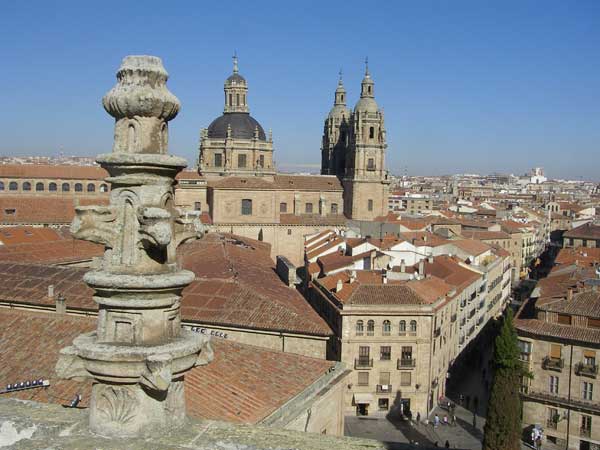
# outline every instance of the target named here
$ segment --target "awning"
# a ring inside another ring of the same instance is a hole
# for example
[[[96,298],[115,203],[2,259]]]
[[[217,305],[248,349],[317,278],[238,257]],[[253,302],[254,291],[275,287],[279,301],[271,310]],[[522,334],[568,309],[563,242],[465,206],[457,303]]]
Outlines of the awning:
[[[361,404],[369,404],[373,402],[373,395],[368,393],[355,393],[354,396],[354,402],[356,405]]]

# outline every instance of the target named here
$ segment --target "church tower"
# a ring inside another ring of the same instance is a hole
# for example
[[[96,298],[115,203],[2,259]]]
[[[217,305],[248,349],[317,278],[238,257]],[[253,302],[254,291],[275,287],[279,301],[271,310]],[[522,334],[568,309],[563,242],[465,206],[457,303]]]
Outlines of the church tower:
[[[385,151],[387,147],[383,111],[379,109],[374,97],[374,82],[369,72],[368,63],[366,63],[365,75],[362,81],[360,98],[356,105],[352,116],[350,140],[346,160],[345,174],[342,179],[344,190],[344,211],[346,216],[351,219],[362,220],[369,220],[387,213],[388,192],[389,182],[385,168]]]
[[[237,56],[233,56],[233,72],[226,80],[224,84],[225,104],[223,114],[212,122],[207,129],[202,129],[200,139],[199,170],[201,174],[210,178],[224,175],[261,176],[271,176],[275,174],[275,168],[273,158],[273,143],[271,133],[267,137],[260,123],[250,115],[247,99],[248,87],[246,80],[239,72]]]
[[[322,162],[321,175],[336,175],[341,177],[345,175],[346,157],[350,140],[350,136],[351,130],[350,125],[352,113],[350,109],[346,106],[346,92],[343,84],[341,71],[340,71],[338,84],[335,94],[333,106],[325,120],[321,151],[322,151]]]

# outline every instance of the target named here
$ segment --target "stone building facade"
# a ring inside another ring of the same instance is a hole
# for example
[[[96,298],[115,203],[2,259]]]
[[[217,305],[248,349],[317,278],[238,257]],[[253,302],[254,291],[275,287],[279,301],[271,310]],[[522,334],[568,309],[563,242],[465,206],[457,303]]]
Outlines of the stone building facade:
[[[522,379],[521,392],[523,403],[523,426],[540,425],[544,430],[545,440],[566,449],[594,449],[600,447],[600,404],[598,400],[598,358],[600,354],[600,314],[598,310],[600,295],[596,289],[596,280],[590,281],[588,287],[586,281],[569,276],[548,277],[542,285],[540,298],[531,298],[522,308],[515,322],[518,334],[522,362],[534,377]]]

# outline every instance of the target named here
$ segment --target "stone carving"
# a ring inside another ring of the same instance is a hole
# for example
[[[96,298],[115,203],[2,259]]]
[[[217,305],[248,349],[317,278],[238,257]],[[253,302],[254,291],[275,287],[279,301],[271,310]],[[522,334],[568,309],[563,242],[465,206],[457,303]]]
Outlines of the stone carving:
[[[179,109],[179,100],[166,88],[167,74],[159,58],[148,56],[130,56],[125,58],[117,74],[118,83],[103,99],[104,109],[115,118],[115,140],[112,153],[98,156],[97,161],[111,175],[106,179],[112,186],[109,205],[77,207],[71,230],[76,238],[104,244],[105,255],[83,279],[95,292],[94,299],[99,306],[97,331],[78,336],[71,347],[62,350],[56,369],[60,377],[78,379],[90,378],[94,380],[90,410],[90,429],[96,433],[113,436],[134,436],[182,425],[185,412],[183,375],[194,366],[210,363],[213,354],[208,337],[180,328],[180,304],[182,290],[194,279],[194,274],[177,267],[176,248],[186,240],[200,237],[205,233],[198,214],[182,213],[173,206],[173,187],[176,174],[186,166],[185,160],[168,154],[167,122],[175,117]]]

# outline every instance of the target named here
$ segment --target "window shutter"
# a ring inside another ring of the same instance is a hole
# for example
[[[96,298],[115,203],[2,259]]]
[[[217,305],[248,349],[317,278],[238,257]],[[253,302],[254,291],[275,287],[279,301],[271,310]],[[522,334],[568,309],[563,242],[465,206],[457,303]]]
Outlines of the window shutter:
[[[561,358],[561,345],[557,344],[551,344],[550,347],[550,357],[555,358]]]
[[[596,352],[591,350],[584,350],[583,352],[583,356],[586,358],[595,358],[596,356]]]

